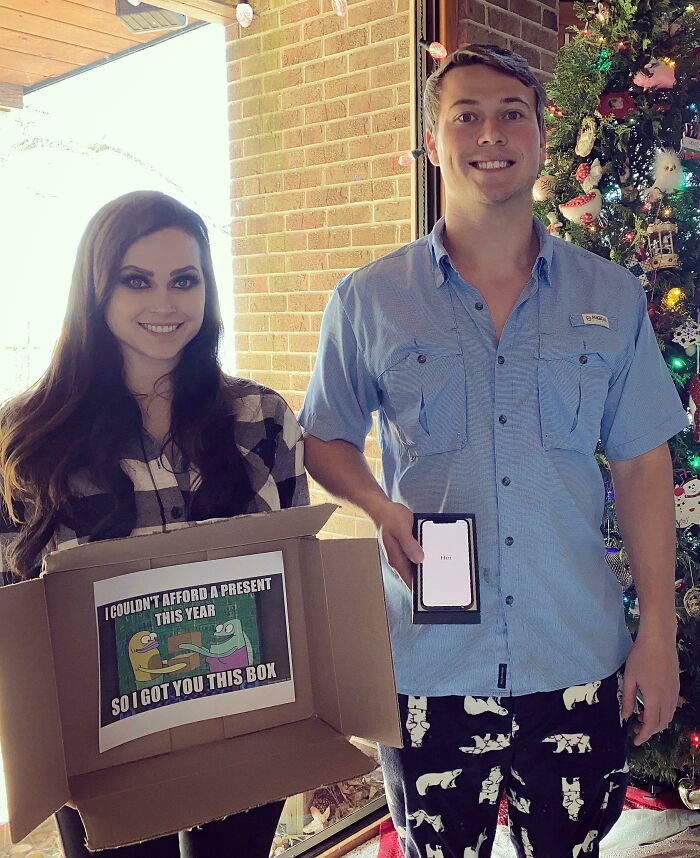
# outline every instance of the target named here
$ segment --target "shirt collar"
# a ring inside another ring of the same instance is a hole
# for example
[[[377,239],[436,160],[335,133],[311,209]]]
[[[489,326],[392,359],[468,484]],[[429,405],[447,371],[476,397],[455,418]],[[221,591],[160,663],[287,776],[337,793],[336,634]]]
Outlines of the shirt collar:
[[[438,288],[447,282],[450,269],[454,270],[451,261],[443,243],[445,224],[445,220],[443,216],[436,223],[429,236],[434,265],[435,284]],[[533,225],[539,241],[539,252],[533,267],[533,274],[537,275],[538,279],[547,285],[551,285],[550,274],[554,245],[552,237],[538,218],[533,218]]]

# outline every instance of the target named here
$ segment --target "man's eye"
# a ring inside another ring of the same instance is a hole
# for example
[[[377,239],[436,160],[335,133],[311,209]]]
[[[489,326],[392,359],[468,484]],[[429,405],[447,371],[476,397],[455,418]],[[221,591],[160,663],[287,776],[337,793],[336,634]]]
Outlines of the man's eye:
[[[470,122],[474,119],[474,115],[468,112],[458,115],[457,120],[464,123]]]

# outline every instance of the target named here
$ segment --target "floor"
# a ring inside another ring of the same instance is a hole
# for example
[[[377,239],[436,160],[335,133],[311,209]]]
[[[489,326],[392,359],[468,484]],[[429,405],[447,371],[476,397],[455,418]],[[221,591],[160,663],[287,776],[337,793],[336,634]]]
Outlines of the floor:
[[[682,811],[667,811],[629,810],[624,812],[619,822],[601,844],[600,858],[700,858],[700,812]],[[516,853],[509,841],[507,829],[500,825],[491,858],[516,858]],[[379,838],[375,838],[347,854],[347,858],[379,858]]]
[[[624,812],[619,822],[601,845],[600,858],[700,858],[700,812],[682,811],[669,811],[629,810]],[[10,858],[16,856],[23,858],[59,858],[63,856],[55,826],[52,817],[38,828],[22,844],[11,846],[6,826],[0,826],[0,858]],[[509,842],[506,828],[500,827],[491,858],[516,858],[516,854]],[[347,858],[378,858],[379,839],[375,838],[351,852]]]

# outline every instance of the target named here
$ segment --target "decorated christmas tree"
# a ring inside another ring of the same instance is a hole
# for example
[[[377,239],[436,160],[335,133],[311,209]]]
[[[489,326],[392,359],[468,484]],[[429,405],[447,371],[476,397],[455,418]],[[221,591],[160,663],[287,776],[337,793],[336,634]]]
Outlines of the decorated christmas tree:
[[[548,162],[534,189],[536,212],[551,232],[625,266],[639,278],[647,294],[649,314],[670,373],[692,417],[692,424],[670,442],[676,487],[677,543],[676,582],[681,689],[675,720],[668,729],[631,753],[631,772],[645,784],[680,784],[681,796],[687,794],[689,776],[695,776],[695,757],[700,740],[700,86],[700,9],[672,0],[620,0],[574,5],[580,22],[559,54],[553,81],[548,88]],[[603,525],[609,562],[620,582],[630,628],[634,635],[638,619],[637,599],[616,522],[614,489],[602,450],[599,455],[607,490],[606,516]]]

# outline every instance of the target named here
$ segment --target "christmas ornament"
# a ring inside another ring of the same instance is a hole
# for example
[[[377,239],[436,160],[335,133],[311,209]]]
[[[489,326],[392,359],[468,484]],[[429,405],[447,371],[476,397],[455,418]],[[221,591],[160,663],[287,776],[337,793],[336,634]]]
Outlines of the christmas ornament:
[[[611,4],[608,2],[597,2],[597,8],[596,17],[601,24],[608,25],[610,17],[610,12]]]
[[[564,203],[559,205],[560,212],[570,221],[574,223],[581,223],[584,215],[590,214],[592,219],[597,218],[601,211],[602,201],[601,195],[599,189],[595,189],[590,192],[576,197]]]
[[[347,12],[347,4],[346,0],[331,0],[331,4],[332,8],[336,15],[340,17],[344,16]]]
[[[591,164],[585,163],[580,164],[575,173],[575,177],[582,186],[585,193],[591,192],[598,184],[602,176],[603,172],[599,159],[597,157]]]
[[[684,133],[681,139],[681,148],[680,152],[682,160],[687,161],[692,161],[700,159],[700,123],[696,122],[689,122],[684,124]]]
[[[606,562],[624,590],[628,589],[633,583],[633,578],[629,566],[625,561],[621,552],[617,549],[612,547],[607,547],[605,556]]]
[[[634,202],[638,195],[637,187],[634,184],[630,168],[629,158],[626,154],[623,167],[619,174],[618,180],[622,201],[628,203]]]
[[[674,330],[674,334],[672,341],[680,345],[690,357],[696,354],[697,344],[700,343],[700,324],[693,320],[688,320]]]
[[[669,222],[656,220],[646,228],[646,237],[651,268],[655,270],[678,268],[680,267],[678,254],[674,252],[673,235],[678,232],[676,224]]]
[[[694,618],[700,617],[700,588],[693,586],[684,594],[683,603],[684,607],[689,617]]]
[[[696,524],[700,524],[700,479],[693,479],[680,486],[676,486],[674,490],[676,511],[676,520],[677,528],[684,529]],[[689,592],[694,589],[700,596],[700,589],[693,587]]]
[[[537,179],[533,187],[533,199],[538,202],[550,201],[554,198],[554,194],[557,183],[556,178],[548,174],[544,174]]]
[[[688,385],[689,399],[689,413],[692,421],[693,429],[693,440],[695,444],[700,443],[700,374],[695,374],[690,380]]]
[[[686,807],[691,810],[700,810],[700,779],[696,778],[684,777],[679,781],[678,788],[679,796]]]
[[[680,186],[682,178],[682,166],[681,161],[677,153],[670,149],[661,149],[656,152],[654,163],[654,187],[659,189],[664,193],[669,193]]]
[[[559,220],[556,211],[551,211],[547,215],[549,222],[549,226],[547,227],[549,234],[555,236],[559,236],[563,225]]]
[[[590,153],[594,144],[596,133],[596,123],[594,117],[585,117],[582,122],[578,134],[575,149],[575,153],[580,157],[587,157]]]
[[[669,89],[674,87],[676,82],[675,75],[675,64],[667,60],[666,61],[653,58],[643,69],[636,73],[633,79],[633,83],[643,89]]]
[[[632,96],[626,92],[611,92],[601,96],[597,109],[597,111],[601,117],[605,117],[612,116],[619,121],[623,120],[629,115],[637,111],[637,106]]]

